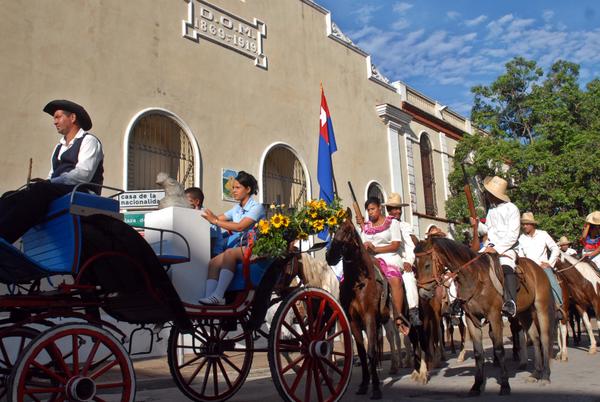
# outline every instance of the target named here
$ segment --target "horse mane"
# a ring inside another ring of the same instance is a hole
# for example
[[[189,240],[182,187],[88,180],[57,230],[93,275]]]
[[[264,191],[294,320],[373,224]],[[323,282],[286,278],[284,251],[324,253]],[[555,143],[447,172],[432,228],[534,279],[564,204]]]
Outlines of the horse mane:
[[[427,240],[419,242],[415,249],[415,253],[421,253],[427,251],[432,247],[436,247],[436,249],[447,257],[453,256],[465,261],[473,259],[477,254],[471,250],[468,246],[454,240],[448,238],[443,235],[430,235]]]

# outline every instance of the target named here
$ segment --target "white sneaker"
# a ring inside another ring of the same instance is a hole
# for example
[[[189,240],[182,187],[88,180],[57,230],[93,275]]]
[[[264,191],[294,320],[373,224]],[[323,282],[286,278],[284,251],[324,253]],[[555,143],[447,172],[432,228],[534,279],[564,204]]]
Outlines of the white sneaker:
[[[217,296],[212,295],[204,298],[201,298],[199,301],[200,304],[209,305],[224,305],[225,303],[225,299]]]

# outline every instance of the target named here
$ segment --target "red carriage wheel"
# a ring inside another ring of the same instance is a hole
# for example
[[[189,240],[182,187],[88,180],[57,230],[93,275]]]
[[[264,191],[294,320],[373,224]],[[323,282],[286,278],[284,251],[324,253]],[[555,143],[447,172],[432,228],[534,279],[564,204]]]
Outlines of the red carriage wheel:
[[[190,334],[181,333],[175,325],[172,329],[168,341],[168,362],[171,374],[178,388],[189,398],[196,401],[225,401],[234,395],[243,384],[250,370],[253,356],[253,341],[251,331],[246,330],[244,321],[239,325],[231,325],[236,319],[202,319],[194,323],[194,332]]]
[[[123,402],[134,401],[136,388],[134,369],[128,354],[120,343],[107,330],[85,323],[72,323],[56,326],[42,333],[28,345],[14,367],[10,378],[8,400],[14,402],[59,400],[94,401],[117,400]]]
[[[321,402],[338,401],[343,395],[350,381],[352,366],[352,338],[348,320],[340,304],[327,292],[318,288],[299,288],[288,296],[280,305],[273,319],[269,339],[268,355],[271,373],[279,394],[285,401],[304,402],[316,401]]]
[[[0,329],[0,400],[4,400],[7,393],[9,379],[14,365],[24,350],[31,340],[38,336],[39,331],[28,327],[15,327]]]

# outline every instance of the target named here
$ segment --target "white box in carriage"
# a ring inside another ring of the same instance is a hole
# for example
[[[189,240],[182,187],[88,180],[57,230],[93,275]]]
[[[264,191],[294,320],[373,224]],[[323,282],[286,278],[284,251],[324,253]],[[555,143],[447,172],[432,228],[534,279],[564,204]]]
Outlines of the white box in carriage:
[[[186,208],[170,207],[161,210],[150,212],[145,215],[145,226],[155,228],[170,230],[180,233],[188,241],[190,248],[190,262],[173,265],[169,273],[173,284],[183,302],[197,304],[198,298],[203,297],[208,270],[208,263],[210,259],[210,225],[201,215],[201,211]],[[181,238],[171,233],[163,232],[162,255],[172,255],[187,256],[187,249],[185,243]],[[160,251],[160,231],[146,230],[144,235],[147,241],[158,255]]]

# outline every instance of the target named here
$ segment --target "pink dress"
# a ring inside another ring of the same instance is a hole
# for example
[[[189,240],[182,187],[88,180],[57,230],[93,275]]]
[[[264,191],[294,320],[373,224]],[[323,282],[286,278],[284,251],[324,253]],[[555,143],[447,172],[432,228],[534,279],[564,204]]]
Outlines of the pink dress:
[[[382,225],[374,227],[370,221],[365,223],[361,236],[363,242],[371,242],[375,247],[388,246],[395,241],[402,242],[402,236],[399,222],[388,215]],[[375,256],[379,261],[382,272],[387,278],[392,277],[402,277],[402,259],[398,252],[378,253]]]

